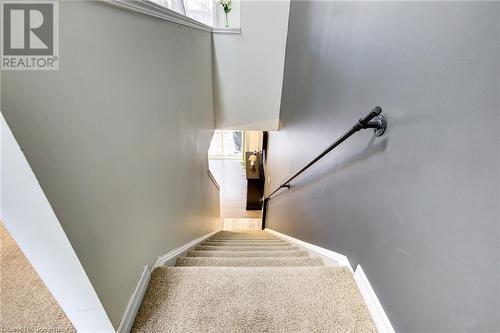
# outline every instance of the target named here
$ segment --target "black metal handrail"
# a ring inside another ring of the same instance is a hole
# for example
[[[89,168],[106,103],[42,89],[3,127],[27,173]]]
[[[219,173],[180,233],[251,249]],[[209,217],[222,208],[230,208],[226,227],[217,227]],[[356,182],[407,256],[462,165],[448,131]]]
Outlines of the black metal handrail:
[[[266,217],[268,208],[268,204],[271,197],[281,189],[284,188],[290,189],[290,182],[293,180],[326,155],[358,131],[365,129],[373,128],[376,136],[380,136],[384,134],[387,126],[387,122],[384,116],[381,114],[383,109],[379,106],[376,106],[366,115],[358,120],[349,131],[344,134],[316,157],[292,176],[284,182],[277,188],[268,195],[263,198],[262,229],[265,229]]]

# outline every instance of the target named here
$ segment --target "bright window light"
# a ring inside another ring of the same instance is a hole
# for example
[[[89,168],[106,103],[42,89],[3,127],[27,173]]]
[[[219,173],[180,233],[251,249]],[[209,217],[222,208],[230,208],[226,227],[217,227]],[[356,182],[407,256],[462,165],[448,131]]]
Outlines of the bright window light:
[[[162,6],[173,10],[179,13],[187,16],[207,25],[212,26],[214,25],[214,0],[149,0],[155,3]]]
[[[213,26],[214,21],[213,16],[213,7],[214,5],[213,0],[184,0],[184,4],[187,16],[199,21],[208,25]]]
[[[244,142],[243,131],[221,130],[216,130],[212,139],[209,149],[208,154],[209,158],[243,159],[243,146]]]

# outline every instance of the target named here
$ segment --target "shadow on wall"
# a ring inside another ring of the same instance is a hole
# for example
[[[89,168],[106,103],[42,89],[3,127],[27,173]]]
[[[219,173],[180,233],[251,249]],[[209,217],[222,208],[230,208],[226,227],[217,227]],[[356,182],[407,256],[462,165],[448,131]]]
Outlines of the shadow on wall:
[[[385,151],[389,142],[389,138],[385,137],[377,143],[375,143],[377,136],[373,134],[365,148],[359,152],[338,163],[331,162],[332,166],[328,167],[318,168],[319,172],[306,176],[302,176],[302,180],[294,181],[292,183],[292,187],[313,186],[319,181],[327,176],[361,162]],[[286,192],[282,192],[276,194],[275,198],[279,198],[280,194]],[[292,175],[286,175],[287,178]]]

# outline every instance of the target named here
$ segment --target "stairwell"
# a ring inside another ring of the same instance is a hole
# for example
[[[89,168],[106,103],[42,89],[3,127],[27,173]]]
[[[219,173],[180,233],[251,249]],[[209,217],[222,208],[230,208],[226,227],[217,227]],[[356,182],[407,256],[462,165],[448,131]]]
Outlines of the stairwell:
[[[132,332],[291,332],[376,332],[376,328],[354,280],[352,273],[345,267],[327,267],[319,257],[311,257],[306,251],[264,231],[235,232],[221,231],[202,243],[184,257],[179,257],[175,267],[161,267],[154,270],[149,285],[133,326]]]

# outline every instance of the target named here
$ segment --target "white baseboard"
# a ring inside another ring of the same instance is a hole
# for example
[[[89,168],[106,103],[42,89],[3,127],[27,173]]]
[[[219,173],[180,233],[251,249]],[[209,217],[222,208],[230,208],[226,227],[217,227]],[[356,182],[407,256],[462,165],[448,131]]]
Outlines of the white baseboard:
[[[206,239],[210,237],[221,230],[216,230],[216,231],[209,233],[191,241],[183,245],[165,253],[161,255],[156,258],[153,264],[153,270],[158,267],[164,266],[167,262],[171,261],[182,255]]]
[[[346,256],[336,252],[314,245],[297,239],[292,237],[273,230],[266,227],[265,231],[287,240],[293,243],[298,246],[303,248],[309,251],[313,255],[319,256],[323,258],[326,264],[330,266],[345,266],[349,268],[354,275],[354,272]]]
[[[142,273],[134,291],[130,299],[116,333],[128,333],[131,329],[137,313],[139,308],[141,304],[149,282],[151,275],[151,270],[149,269],[149,265],[146,265]]]
[[[392,326],[386,314],[362,268],[359,264],[355,271],[354,277],[356,282],[365,302],[374,321],[376,326],[379,333],[396,333]]]
[[[116,333],[129,333],[131,329],[139,308],[141,304],[148,285],[150,280],[152,270],[163,265],[169,261],[173,261],[178,257],[182,255],[189,250],[214,234],[221,230],[217,230],[207,234],[191,241],[164,254],[157,257],[153,264],[152,269],[150,269],[149,265],[146,265],[140,277],[136,287],[130,299]]]

